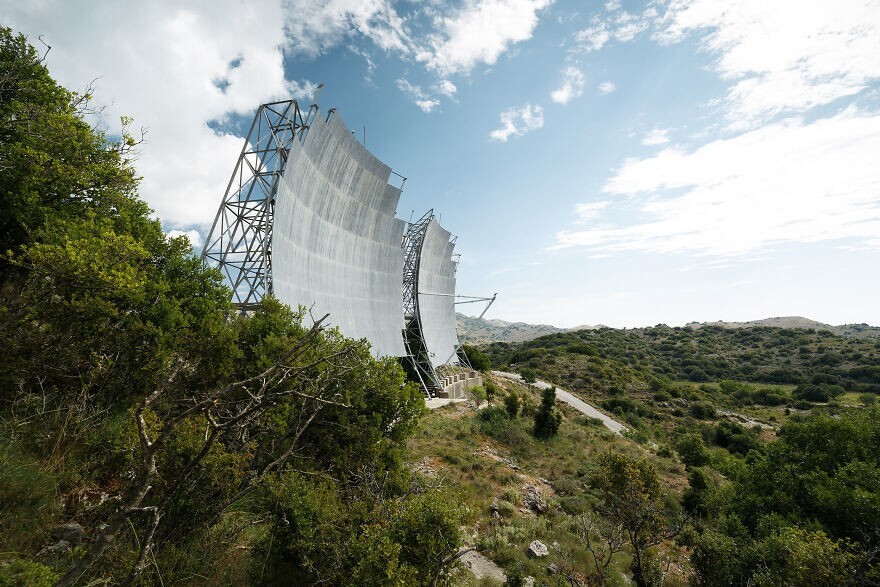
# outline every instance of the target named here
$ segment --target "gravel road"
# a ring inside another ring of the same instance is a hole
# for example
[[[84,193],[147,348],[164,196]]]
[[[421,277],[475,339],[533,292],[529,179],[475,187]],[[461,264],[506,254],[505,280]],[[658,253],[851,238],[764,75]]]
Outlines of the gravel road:
[[[587,416],[601,420],[606,428],[619,435],[625,430],[624,426],[598,410],[566,390],[543,381],[538,380],[534,385],[541,389],[552,387],[556,387],[556,397]],[[518,382],[523,383],[521,376],[513,373],[498,371],[491,371],[494,375],[513,380]]]

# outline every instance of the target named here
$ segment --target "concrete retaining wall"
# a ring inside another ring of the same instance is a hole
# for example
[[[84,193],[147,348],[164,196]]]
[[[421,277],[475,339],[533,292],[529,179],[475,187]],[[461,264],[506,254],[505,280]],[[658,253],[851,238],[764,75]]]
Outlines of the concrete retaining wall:
[[[453,374],[443,377],[441,381],[444,387],[442,391],[437,394],[438,397],[447,398],[462,398],[466,397],[465,391],[470,387],[482,385],[483,381],[479,372],[475,371]]]

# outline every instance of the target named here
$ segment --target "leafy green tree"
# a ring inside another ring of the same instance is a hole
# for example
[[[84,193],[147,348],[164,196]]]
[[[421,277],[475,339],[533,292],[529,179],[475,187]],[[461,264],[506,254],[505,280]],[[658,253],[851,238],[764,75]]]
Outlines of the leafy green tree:
[[[687,433],[678,440],[675,445],[675,449],[683,463],[689,468],[694,467],[699,467],[707,464],[709,459],[709,453],[701,435],[696,433]]]
[[[736,484],[735,509],[750,528],[757,529],[767,515],[797,520],[813,520],[821,524],[823,530],[833,538],[857,540],[873,546],[878,544],[878,537],[874,531],[880,524],[880,408],[847,410],[838,416],[816,415],[802,422],[790,422],[781,431],[779,440],[767,447],[766,454],[753,460],[747,473]]]
[[[752,548],[755,569],[748,583],[761,587],[792,586],[830,586],[843,584],[852,579],[856,561],[854,556],[845,549],[841,542],[830,539],[822,531],[810,531],[794,527],[789,527],[771,535],[755,544]]]
[[[537,380],[537,375],[534,369],[526,367],[520,370],[519,374],[522,379],[530,388]]]
[[[522,400],[515,392],[509,392],[504,399],[505,409],[510,419],[515,419],[519,413],[522,405]]]
[[[878,408],[846,410],[837,415],[819,414],[802,421],[790,421],[781,429],[779,439],[762,450],[749,453],[741,470],[732,475],[733,483],[729,490],[730,497],[722,507],[726,511],[715,520],[707,519],[708,527],[695,547],[692,560],[705,585],[736,584],[829,585],[849,581],[855,584],[871,584],[880,571],[872,553],[877,552],[880,503],[880,467],[878,437]]]
[[[483,386],[475,385],[467,388],[466,392],[471,398],[478,407],[485,401],[487,396],[485,387]]]
[[[484,380],[484,386],[486,393],[486,398],[487,402],[491,405],[494,398],[498,395],[499,391],[498,387],[493,381],[489,380]]]
[[[22,34],[14,35],[10,29],[0,27],[0,160],[0,252],[13,251],[34,239],[34,231],[44,228],[47,222],[56,219],[74,219],[89,211],[108,216],[139,221],[138,217],[149,209],[136,198],[137,177],[126,156],[126,138],[121,142],[109,142],[105,135],[92,129],[80,116],[88,108],[89,94],[76,94],[61,87],[54,82],[37,51]]]
[[[485,371],[489,370],[491,366],[491,362],[488,356],[475,346],[466,344],[462,344],[459,349],[459,357],[463,359],[477,371]]]
[[[670,528],[663,511],[663,495],[657,471],[647,459],[639,459],[626,455],[608,452],[599,457],[597,468],[589,476],[591,486],[600,491],[604,501],[599,512],[614,524],[619,524],[625,532],[633,554],[631,569],[636,585],[647,585],[645,576],[649,562],[646,550],[675,534]]]
[[[555,407],[556,401],[556,387],[550,387],[542,391],[542,401],[539,409],[535,412],[533,433],[536,437],[545,439],[556,435],[561,424],[562,418],[561,412]]]

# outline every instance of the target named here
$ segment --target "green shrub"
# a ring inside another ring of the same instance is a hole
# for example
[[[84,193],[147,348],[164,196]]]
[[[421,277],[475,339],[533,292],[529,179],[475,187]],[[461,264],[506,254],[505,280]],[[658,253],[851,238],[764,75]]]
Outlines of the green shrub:
[[[791,396],[795,399],[816,402],[826,402],[845,393],[844,388],[838,385],[823,384],[799,384]]]
[[[556,435],[561,424],[562,418],[561,412],[555,407],[556,399],[556,391],[554,386],[543,390],[541,404],[534,416],[534,423],[533,434],[539,438],[549,438]]]
[[[522,399],[516,394],[512,392],[505,397],[504,401],[505,409],[510,419],[516,418],[522,406]]]
[[[702,419],[710,419],[715,417],[715,407],[710,401],[703,400],[690,403],[690,412],[695,418]]]
[[[487,395],[486,390],[483,386],[476,385],[474,386],[468,387],[465,391],[466,394],[470,396],[477,406],[481,405],[486,399]]]
[[[509,519],[513,517],[518,511],[516,505],[509,501],[505,500],[499,500],[498,505],[498,511],[500,515],[504,518]]]
[[[862,404],[866,406],[871,406],[877,403],[877,394],[869,392],[868,393],[864,393],[860,395],[859,399]]]
[[[688,467],[700,467],[708,463],[709,457],[709,453],[701,435],[694,433],[688,433],[681,437],[676,443],[675,448],[678,453],[681,460]]]
[[[59,578],[58,574],[48,567],[40,563],[23,559],[15,559],[9,562],[0,562],[0,587],[51,587]]]

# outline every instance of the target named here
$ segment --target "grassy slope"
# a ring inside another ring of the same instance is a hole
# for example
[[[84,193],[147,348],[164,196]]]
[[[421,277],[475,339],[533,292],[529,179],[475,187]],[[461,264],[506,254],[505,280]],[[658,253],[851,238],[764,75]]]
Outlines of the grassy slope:
[[[546,572],[549,563],[566,566],[583,578],[591,570],[591,561],[570,526],[574,515],[593,512],[600,499],[587,485],[586,478],[602,451],[621,451],[650,457],[662,476],[669,508],[674,509],[687,485],[686,474],[671,447],[684,432],[699,432],[710,447],[712,469],[727,474],[741,466],[743,454],[751,447],[775,440],[775,432],[786,419],[819,409],[830,410],[859,403],[864,393],[877,390],[876,373],[863,374],[864,367],[880,367],[880,342],[840,337],[829,332],[762,327],[736,330],[708,326],[698,329],[665,327],[631,330],[604,329],[555,334],[518,344],[494,343],[483,347],[496,367],[514,370],[526,366],[536,368],[541,378],[560,384],[625,422],[633,431],[629,438],[619,438],[563,405],[565,417],[558,437],[546,442],[531,437],[532,413],[539,400],[537,394],[504,379],[496,382],[505,392],[515,391],[527,397],[526,415],[500,428],[481,422],[472,407],[451,406],[429,414],[409,444],[412,462],[449,487],[448,491],[468,507],[472,543],[508,571],[518,569],[548,585],[568,584]],[[793,400],[792,393],[799,382],[809,383],[819,377],[835,381],[847,391],[827,406]],[[689,569],[686,550],[667,543],[660,550],[674,562],[666,584],[683,584]],[[541,517],[522,508],[522,492],[527,484],[538,487],[552,507]],[[534,539],[560,544],[547,558],[536,562],[525,555],[528,544]],[[612,584],[625,584],[629,560],[624,552],[615,563]],[[497,497],[504,520],[492,520],[489,505]],[[721,380],[736,380],[737,394]]]
[[[569,568],[582,577],[587,576],[592,564],[582,544],[570,528],[574,515],[592,513],[599,499],[586,485],[585,477],[593,469],[597,456],[605,451],[620,451],[651,458],[657,465],[673,504],[684,487],[684,467],[673,458],[656,456],[630,440],[616,436],[595,421],[584,417],[567,406],[560,406],[565,417],[558,435],[550,440],[536,440],[531,434],[533,412],[539,401],[538,394],[512,382],[497,379],[500,388],[522,394],[526,401],[525,414],[500,426],[489,426],[479,420],[475,408],[459,404],[435,410],[423,419],[420,430],[409,442],[410,460],[438,483],[443,483],[454,498],[461,501],[469,510],[468,519],[471,544],[508,571],[518,569],[546,584],[554,585],[562,577],[549,575],[546,568],[552,563]],[[546,514],[538,515],[525,509],[522,502],[524,487],[535,486],[550,506]],[[528,544],[537,538],[549,546],[556,541],[559,547],[544,559],[534,560],[527,556]],[[625,554],[616,560],[613,584],[626,584],[623,576],[630,561]],[[683,552],[671,544],[665,546],[680,568],[687,566]],[[490,506],[497,497],[503,520],[491,519]]]

